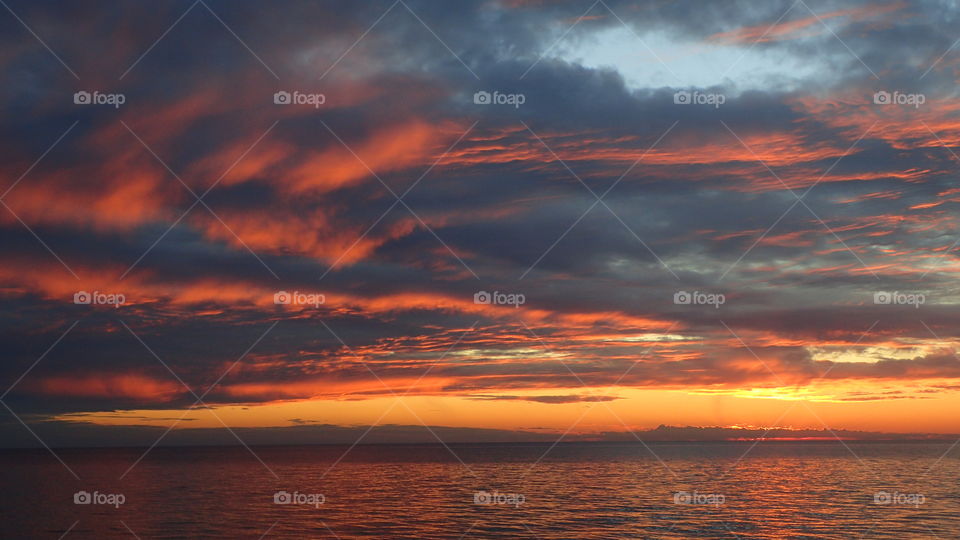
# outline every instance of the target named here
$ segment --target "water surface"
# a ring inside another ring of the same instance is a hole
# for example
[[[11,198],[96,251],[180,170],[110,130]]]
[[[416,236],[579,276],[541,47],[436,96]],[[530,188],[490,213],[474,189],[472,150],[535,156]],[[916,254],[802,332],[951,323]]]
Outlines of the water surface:
[[[753,538],[960,538],[960,451],[944,443],[766,442],[758,445],[739,443],[574,444],[474,445],[409,445],[254,447],[155,448],[134,466],[146,449],[90,449],[56,450],[79,480],[45,450],[9,450],[0,452],[2,538],[283,538]],[[79,491],[97,494],[103,504],[74,504]],[[281,504],[286,498],[314,504]]]

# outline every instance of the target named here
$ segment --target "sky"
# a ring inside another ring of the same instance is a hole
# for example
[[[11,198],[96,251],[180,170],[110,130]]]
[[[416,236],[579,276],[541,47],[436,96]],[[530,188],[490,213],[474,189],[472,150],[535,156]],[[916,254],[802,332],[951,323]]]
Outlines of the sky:
[[[950,2],[729,1],[549,2],[532,0],[317,2],[204,1],[99,4],[9,1],[0,12],[0,108],[0,319],[0,430],[7,445],[150,442],[169,433],[196,442],[226,438],[315,442],[417,436],[429,440],[624,439],[665,425],[757,429],[955,434],[960,397],[957,184],[960,143],[960,10]]]

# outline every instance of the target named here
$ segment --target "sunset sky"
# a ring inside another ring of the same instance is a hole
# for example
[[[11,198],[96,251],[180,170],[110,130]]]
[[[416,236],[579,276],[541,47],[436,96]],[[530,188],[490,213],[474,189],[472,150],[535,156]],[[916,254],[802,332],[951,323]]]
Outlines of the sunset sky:
[[[595,439],[668,425],[960,433],[958,229],[960,146],[960,9],[931,2],[736,1],[560,2],[529,0],[338,2],[124,2],[107,9],[12,0],[0,12],[0,107],[0,318],[1,439],[14,446],[124,429],[269,428],[404,426],[471,429],[479,441],[489,429]],[[479,292],[500,293],[490,304],[476,302]]]

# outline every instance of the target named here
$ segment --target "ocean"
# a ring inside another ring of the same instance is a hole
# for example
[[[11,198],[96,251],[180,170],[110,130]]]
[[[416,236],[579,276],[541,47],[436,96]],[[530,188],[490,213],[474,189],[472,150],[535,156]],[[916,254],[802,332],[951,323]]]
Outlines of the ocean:
[[[145,454],[145,448],[56,450],[66,467],[44,449],[0,451],[2,538],[441,538],[738,538],[743,539],[960,538],[960,449],[943,442],[806,442],[630,443],[398,445],[156,448]]]

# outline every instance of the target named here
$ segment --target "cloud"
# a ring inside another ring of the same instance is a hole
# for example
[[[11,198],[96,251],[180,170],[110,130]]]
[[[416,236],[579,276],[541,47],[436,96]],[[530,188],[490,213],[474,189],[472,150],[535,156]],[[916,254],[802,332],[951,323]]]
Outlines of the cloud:
[[[2,99],[0,245],[0,347],[9,352],[0,374],[17,384],[8,397],[26,415],[187,408],[189,398],[136,337],[140,337],[191,389],[208,387],[211,405],[251,405],[302,400],[369,400],[389,394],[370,369],[390,387],[426,395],[553,404],[629,399],[608,388],[730,393],[802,386],[822,399],[858,401],[925,397],[920,391],[886,394],[885,384],[922,385],[938,397],[955,393],[956,296],[956,149],[960,140],[951,26],[960,16],[953,7],[825,1],[812,7],[822,21],[794,9],[774,25],[791,4],[606,3],[615,15],[561,3],[481,1],[446,4],[408,2],[421,21],[397,6],[361,42],[356,40],[391,4],[290,2],[281,9],[212,1],[209,5],[245,43],[238,42],[208,10],[194,9],[153,50],[148,48],[182,12],[166,7],[148,18],[135,6],[118,7],[113,16],[65,5],[12,4],[79,75],[79,82],[13,21],[4,19],[0,63],[10,92]],[[755,51],[742,62],[763,84],[744,85],[719,76],[715,85],[690,87],[680,76],[638,85],[623,62],[597,66],[571,52],[625,26],[669,55],[660,59],[680,72],[728,69],[680,53],[691,43],[709,53]],[[76,105],[71,95],[82,88],[126,95],[120,108]],[[120,308],[73,304],[77,291],[120,292],[128,299]],[[324,94],[321,107],[274,104],[273,94],[280,90]],[[525,95],[520,107],[476,104],[471,97],[479,90]],[[321,306],[276,305],[272,295],[281,290],[324,295]],[[875,292],[921,293],[928,301],[920,307],[875,303]],[[722,107],[673,103],[676,91],[723,94]],[[768,64],[791,60],[816,67],[788,85]],[[877,91],[924,95],[922,107],[873,103]],[[474,302],[479,290],[525,295],[519,307]],[[680,291],[725,295],[720,307],[674,303]],[[30,368],[75,320],[80,322],[34,368]]]
[[[516,400],[527,401],[550,404],[562,404],[584,402],[598,402],[613,401],[621,398],[613,396],[570,395],[546,395],[522,396],[500,395],[479,395],[470,397],[471,399],[484,400]]]

